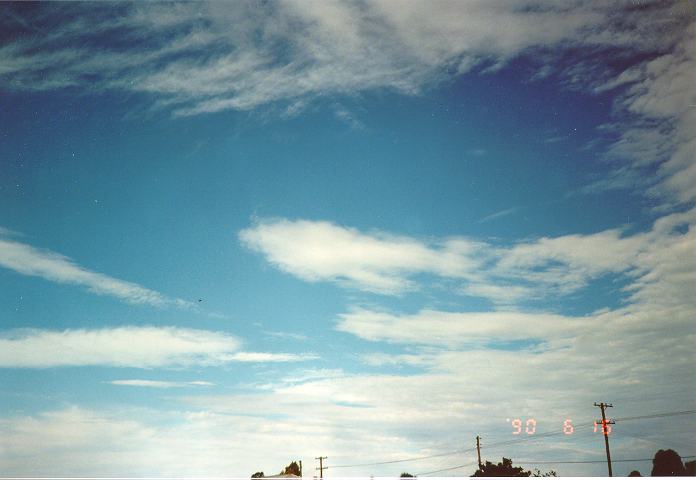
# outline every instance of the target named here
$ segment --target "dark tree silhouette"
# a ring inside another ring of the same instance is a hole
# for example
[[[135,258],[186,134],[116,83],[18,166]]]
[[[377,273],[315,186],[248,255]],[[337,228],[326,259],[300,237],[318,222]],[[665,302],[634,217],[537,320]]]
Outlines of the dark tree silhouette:
[[[693,460],[686,463],[685,466],[686,475],[689,476],[696,476],[696,460]]]
[[[415,478],[415,476],[409,473],[405,472],[403,472],[402,474],[401,472],[400,478]]]
[[[251,477],[252,478],[263,478],[264,476],[264,472],[260,471],[259,472],[255,472]]]
[[[296,461],[292,461],[289,465],[285,467],[281,474],[292,474],[294,475],[301,476],[301,473],[300,468],[297,462]]]
[[[634,470],[627,476],[632,477],[642,477],[642,476],[639,471],[635,470]]]
[[[686,476],[686,470],[678,453],[673,450],[669,449],[667,450],[659,450],[655,455],[653,459],[653,467],[651,472],[651,476]]]
[[[526,471],[521,467],[512,467],[512,459],[505,458],[503,457],[502,462],[495,464],[488,461],[477,470],[473,475],[473,477],[497,477],[501,476],[510,477],[528,477],[531,475],[531,471]]]

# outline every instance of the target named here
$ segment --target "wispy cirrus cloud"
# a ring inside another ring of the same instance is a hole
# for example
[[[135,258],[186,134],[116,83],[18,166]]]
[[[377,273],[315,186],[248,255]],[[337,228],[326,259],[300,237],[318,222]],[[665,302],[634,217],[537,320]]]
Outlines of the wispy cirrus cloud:
[[[170,381],[145,380],[139,379],[129,379],[127,380],[114,380],[106,383],[108,383],[113,385],[122,386],[166,389],[171,388],[200,387],[214,386],[214,383],[203,381],[176,382]]]
[[[597,83],[593,90],[598,93],[623,87],[619,92],[614,103],[616,114],[620,122],[603,127],[615,137],[605,154],[607,160],[618,164],[609,180],[603,179],[595,182],[594,186],[600,189],[623,188],[638,188],[652,196],[664,201],[670,206],[689,204],[696,200],[696,133],[693,127],[696,123],[696,114],[693,107],[696,103],[696,92],[693,87],[696,77],[696,60],[693,47],[695,35],[693,9],[684,4],[678,4],[687,8],[679,13],[690,23],[678,30],[674,44],[655,55],[627,68],[602,83]]]
[[[513,214],[520,210],[523,207],[512,207],[507,209],[506,209],[495,212],[480,219],[478,223],[483,223],[487,222],[508,216]]]
[[[696,286],[696,274],[687,273],[694,262],[683,257],[690,248],[696,248],[694,229],[696,222],[696,208],[684,212],[668,215],[658,219],[650,230],[627,235],[621,229],[611,229],[589,234],[573,234],[556,237],[545,237],[503,245],[461,237],[438,239],[423,239],[396,235],[378,231],[366,232],[322,221],[276,219],[263,221],[240,232],[239,239],[246,246],[264,255],[267,261],[281,270],[307,281],[328,281],[369,292],[392,295],[423,288],[423,284],[415,277],[425,274],[454,281],[460,293],[489,299],[498,304],[513,304],[520,301],[573,293],[604,275],[621,275],[630,283],[623,289],[633,302],[646,296],[667,299],[666,293],[657,295],[658,288],[672,292],[670,296],[686,301],[684,290],[668,273],[670,268],[681,269],[687,287]]]
[[[574,337],[580,331],[588,328],[589,318],[576,318],[544,313],[527,313],[512,311],[470,312],[449,312],[424,310],[412,315],[400,315],[357,308],[349,313],[339,315],[339,320],[336,326],[337,330],[353,334],[367,340],[422,345],[434,345],[453,348],[465,345],[481,345],[493,341],[511,341],[527,339],[553,339]]]
[[[169,327],[129,327],[65,330],[61,331],[32,329],[8,331],[0,335],[0,368],[43,368],[67,366],[106,366],[148,368],[160,367],[219,364],[223,362],[223,357],[231,355],[239,349],[241,343],[236,337],[219,332]]]
[[[501,348],[537,355],[571,348],[583,353],[594,349],[585,342],[597,342],[599,337],[606,336],[606,341],[599,342],[613,345],[621,352],[628,343],[638,345],[665,328],[670,330],[664,337],[676,351],[682,351],[680,337],[693,335],[693,328],[689,319],[696,311],[696,305],[683,304],[677,305],[653,302],[632,304],[616,309],[605,309],[581,316],[574,316],[543,312],[529,312],[513,310],[463,312],[424,309],[412,314],[397,313],[357,307],[337,316],[335,329],[372,342],[382,342],[413,347],[408,354],[369,354],[363,358],[370,364],[392,364],[400,362],[415,365],[426,365],[445,352],[451,353],[471,351],[484,352]],[[660,350],[651,345],[650,350],[657,356]]]
[[[0,238],[0,266],[14,271],[20,274],[44,278],[49,281],[86,287],[91,293],[113,297],[131,304],[161,307],[196,308],[192,302],[176,298],[171,298],[159,292],[144,287],[135,283],[122,280],[100,273],[89,270],[77,264],[70,258],[48,250],[38,249],[27,244],[12,240]]]
[[[311,360],[318,357],[311,355],[240,351],[241,341],[236,337],[227,333],[204,330],[169,327],[147,327],[126,326],[111,328],[59,330],[34,329],[23,329],[0,332],[0,368],[44,368],[78,366],[99,366],[145,368],[155,368],[223,365],[230,362],[281,362]]]
[[[314,360],[319,358],[318,355],[310,353],[306,354],[272,353],[266,352],[238,352],[233,354],[222,356],[223,361],[246,362],[250,363],[255,362],[288,362]]]
[[[278,2],[267,6],[251,2],[178,4],[169,9],[157,4],[88,5],[46,6],[29,12],[11,10],[2,20],[5,27],[15,32],[15,40],[0,50],[3,67],[0,80],[9,88],[44,90],[89,84],[93,89],[116,89],[150,93],[159,96],[180,114],[190,115],[229,109],[248,109],[271,102],[334,94],[350,94],[378,88],[388,88],[412,94],[448,76],[460,74],[481,63],[499,65],[529,49],[591,44],[596,47],[619,45],[644,50],[654,49],[662,38],[650,29],[637,36],[631,28],[640,15],[625,5],[539,3],[533,6],[510,4],[439,2],[436,7],[427,2],[407,1],[397,9],[386,3],[370,1],[360,5],[332,2]],[[112,47],[88,41],[97,36],[113,38]],[[494,29],[503,22],[506,30]],[[536,27],[541,23],[548,25],[544,30]],[[46,33],[41,36],[32,35],[38,30]]]
[[[182,116],[232,109],[245,110],[273,102],[292,100],[326,94],[351,94],[379,87],[413,94],[451,68],[460,74],[490,56],[497,60],[509,58],[527,48],[570,40],[586,43],[583,31],[610,28],[602,23],[602,14],[584,6],[558,6],[533,9],[478,3],[463,7],[455,2],[441,2],[436,9],[424,2],[406,2],[397,10],[375,1],[360,5],[332,2],[279,2],[268,6],[251,2],[179,4],[170,9],[154,4],[137,4],[47,7],[33,10],[30,17],[20,10],[4,17],[3,25],[16,31],[16,40],[0,50],[0,79],[9,88],[42,90],[89,85],[94,89],[117,89],[155,94]],[[99,35],[113,37],[115,46],[107,48],[89,41]],[[501,18],[511,27],[493,37],[487,33]],[[542,31],[534,26],[540,22],[550,26]],[[26,35],[37,30],[47,32],[43,36]]]
[[[0,18],[0,27],[13,38],[0,49],[0,85],[9,90],[51,90],[71,88],[86,92],[115,91],[145,94],[152,104],[181,116],[273,106],[282,115],[295,115],[316,99],[387,89],[406,95],[415,95],[464,73],[486,74],[500,69],[519,55],[539,62],[530,79],[544,77],[593,95],[616,90],[613,139],[606,158],[642,183],[625,182],[625,175],[613,175],[613,181],[587,179],[595,186],[585,192],[628,187],[662,198],[667,204],[684,204],[696,199],[693,124],[694,84],[693,27],[694,13],[688,0],[635,4],[631,2],[576,2],[559,4],[540,1],[518,3],[405,1],[396,9],[390,2],[370,1],[361,3],[284,1],[260,5],[255,2],[176,4],[168,7],[151,3],[41,5],[30,10],[10,6]],[[593,54],[566,66],[562,58],[567,51],[592,50]],[[617,51],[634,62],[606,62]],[[657,130],[660,138],[645,150],[643,136],[654,136]],[[658,156],[649,155],[656,145],[663,145]],[[355,119],[339,112],[337,116],[355,124]],[[657,176],[645,164],[659,165]]]

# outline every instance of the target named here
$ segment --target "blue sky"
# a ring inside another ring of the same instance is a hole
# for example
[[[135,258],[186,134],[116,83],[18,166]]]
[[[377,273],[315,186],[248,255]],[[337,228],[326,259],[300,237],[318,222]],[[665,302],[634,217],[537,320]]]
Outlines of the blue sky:
[[[536,418],[539,432],[561,431],[564,419],[586,425],[600,414],[593,402],[613,402],[615,418],[694,409],[694,289],[696,282],[693,6],[689,3],[405,2],[5,4],[0,21],[0,470],[12,476],[242,476],[261,470],[271,475],[296,458],[312,473],[316,455],[329,456],[327,477],[424,473],[474,461],[474,437],[481,435],[488,460],[574,461],[603,459],[602,436],[580,426],[574,434],[486,449],[486,445],[513,439],[508,418]],[[618,422],[611,438],[614,459],[650,458],[659,447],[694,456],[694,415]],[[562,464],[550,467],[565,475],[604,475],[603,464]],[[330,467],[435,455],[463,449],[462,453],[401,463],[340,469]],[[649,472],[649,462],[617,463],[615,473]],[[475,466],[439,473],[469,476]]]

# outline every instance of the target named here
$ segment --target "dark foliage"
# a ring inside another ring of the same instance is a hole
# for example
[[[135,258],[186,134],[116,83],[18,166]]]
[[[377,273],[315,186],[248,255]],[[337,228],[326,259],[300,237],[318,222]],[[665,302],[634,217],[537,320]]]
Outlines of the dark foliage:
[[[415,476],[409,473],[405,472],[403,472],[402,474],[401,472],[400,478],[415,478]]]
[[[686,476],[686,470],[678,453],[673,450],[669,449],[667,450],[659,450],[655,455],[653,459],[653,467],[651,472],[651,476]]]
[[[521,467],[512,467],[512,460],[503,457],[502,462],[495,464],[488,461],[473,474],[473,477],[528,477],[532,474],[530,471],[526,471]]]
[[[299,476],[301,476],[301,473],[300,468],[297,462],[296,461],[292,461],[281,473],[282,474],[291,474]]]
[[[627,476],[632,477],[642,477],[642,476],[639,471],[635,470],[634,470]]]
[[[251,477],[252,478],[263,478],[264,476],[264,472],[260,471],[259,472],[255,472]]]

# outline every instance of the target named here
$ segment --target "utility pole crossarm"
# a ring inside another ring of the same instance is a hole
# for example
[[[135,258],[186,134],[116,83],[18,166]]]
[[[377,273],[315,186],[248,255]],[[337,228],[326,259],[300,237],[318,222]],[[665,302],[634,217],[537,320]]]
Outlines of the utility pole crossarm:
[[[326,460],[327,458],[328,457],[324,457],[320,456],[321,457],[315,457],[316,460],[319,460],[320,464],[320,466],[314,470],[319,470],[320,472],[320,480],[323,480],[323,470],[328,469],[328,467],[324,467],[323,464],[323,460]]]
[[[606,421],[605,409],[613,407],[613,405],[602,402],[598,403],[594,402],[594,406],[601,408],[602,420],[602,431],[604,436],[605,442],[605,446],[607,458],[608,472],[608,476],[611,477],[613,476],[612,471],[611,459],[609,446],[608,435],[608,431],[607,424],[615,424],[614,420]]]

